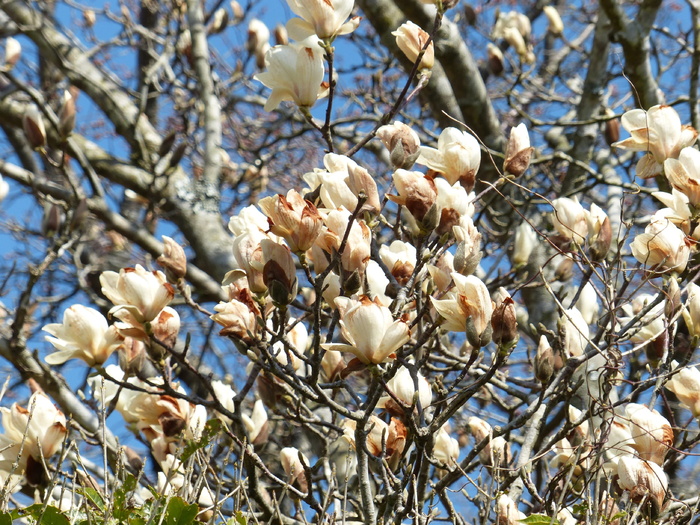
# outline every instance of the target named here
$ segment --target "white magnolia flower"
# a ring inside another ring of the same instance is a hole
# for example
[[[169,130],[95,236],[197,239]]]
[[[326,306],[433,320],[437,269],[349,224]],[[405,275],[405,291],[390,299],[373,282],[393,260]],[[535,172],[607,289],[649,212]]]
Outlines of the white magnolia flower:
[[[410,339],[410,331],[408,326],[403,320],[394,320],[389,309],[370,300],[365,296],[361,296],[359,300],[350,299],[345,297],[339,297],[334,300],[341,316],[340,324],[343,336],[349,344],[327,344],[321,345],[327,350],[352,352],[360,361],[366,364],[378,364],[388,359],[404,344]]]
[[[575,307],[565,310],[560,320],[565,335],[564,340],[564,350],[568,358],[582,356],[587,345],[589,337],[589,328],[587,323],[580,311]]]
[[[639,261],[652,269],[669,270],[680,273],[685,270],[690,254],[690,247],[684,232],[673,224],[669,219],[656,214],[646,228],[644,233],[637,235],[630,246],[634,257]]]
[[[429,383],[421,373],[416,371],[416,381],[414,381],[410,371],[405,367],[401,367],[391,379],[387,382],[386,387],[394,396],[405,405],[412,406],[414,402],[420,401],[420,406],[424,410],[430,406],[432,399],[432,391]],[[377,405],[378,408],[385,408],[393,413],[403,414],[403,408],[399,406],[389,394],[381,397]]]
[[[691,147],[681,149],[678,159],[670,158],[664,161],[664,171],[669,181],[674,188],[686,195],[693,206],[698,206],[700,203],[700,151]]]
[[[561,197],[551,202],[554,209],[552,216],[552,221],[553,225],[559,234],[582,245],[588,233],[587,213],[578,201],[576,197],[572,199],[565,197]]]
[[[296,40],[302,40],[313,35],[322,40],[333,40],[336,36],[351,33],[359,26],[360,18],[355,17],[346,22],[354,7],[354,0],[287,0],[288,5],[299,18],[293,18],[288,22],[286,27],[290,37]]]
[[[63,323],[55,323],[44,326],[43,330],[54,336],[45,338],[58,350],[45,358],[47,363],[53,365],[61,364],[72,358],[79,358],[85,361],[90,366],[103,364],[115,350],[120,347],[124,339],[115,326],[109,326],[105,317],[97,310],[80,305],[73,305],[63,313]]]
[[[100,280],[102,291],[115,306],[109,313],[114,316],[118,312],[124,310],[128,312],[140,323],[145,323],[154,320],[173,298],[175,293],[173,287],[168,283],[164,274],[159,271],[149,272],[139,265],[135,267],[123,269],[118,273],[110,271],[104,272],[100,275]]]
[[[661,508],[668,489],[668,478],[661,466],[654,463],[640,459],[634,456],[624,456],[619,459],[617,470],[619,487],[623,490],[630,491],[631,497],[634,502],[638,503],[645,499],[650,497],[653,504],[659,509]]]
[[[644,178],[649,178],[661,173],[665,160],[678,158],[682,149],[695,143],[697,136],[697,131],[689,126],[683,126],[677,113],[671,106],[657,105],[647,111],[636,109],[626,112],[621,119],[622,126],[630,133],[631,137],[613,144],[613,146],[622,149],[645,152],[646,154],[638,163],[636,169],[637,176]]]
[[[39,468],[43,474],[42,458],[49,458],[59,451],[67,434],[66,419],[63,413],[56,408],[47,395],[42,392],[35,392],[30,398],[26,408],[15,403],[9,408],[0,408],[4,433],[0,435],[0,463],[2,470],[8,471],[17,460],[20,471],[29,471],[29,475],[37,473],[31,471]]]
[[[382,245],[379,250],[379,254],[380,258],[400,285],[405,285],[413,274],[417,262],[416,251],[415,247],[409,243],[398,240],[394,240],[390,245]]]
[[[448,424],[444,424],[440,429],[436,435],[434,441],[433,456],[438,463],[450,469],[453,468],[456,463],[460,453],[459,442],[454,438],[450,436]]]
[[[325,73],[323,51],[312,37],[307,40],[292,44],[275,46],[268,51],[265,59],[266,71],[256,74],[254,78],[272,90],[264,107],[265,111],[274,111],[282,101],[293,101],[298,107],[308,109],[316,103],[317,99],[327,94],[327,90],[322,85]]]
[[[354,211],[358,203],[358,196],[362,193],[367,198],[363,208],[373,213],[378,211],[381,205],[376,183],[368,171],[347,156],[330,153],[324,156],[324,162],[325,170],[318,169],[304,175],[304,179],[313,191],[320,186],[320,196],[325,208],[332,209],[343,207],[348,210]]]
[[[397,30],[391,33],[396,37],[396,44],[411,62],[415,63],[420,53],[428,40],[430,35],[416,24],[409,21],[400,26]],[[419,70],[430,69],[434,66],[434,46],[432,40],[424,52],[419,66]]]
[[[442,131],[438,139],[437,148],[422,146],[420,156],[416,162],[440,173],[452,184],[460,182],[468,192],[473,188],[476,178],[476,174],[480,166],[481,154],[479,143],[472,135],[452,127],[448,127]]]
[[[675,394],[681,404],[692,411],[694,417],[700,417],[700,371],[697,366],[685,366],[678,370],[678,363],[674,361],[672,367],[675,373],[665,385],[666,388]]]
[[[476,275],[465,276],[455,272],[452,276],[455,286],[446,299],[439,300],[432,299],[433,304],[437,311],[446,321],[443,326],[447,331],[463,332],[467,331],[467,318],[471,318],[478,336],[483,334],[489,326],[493,312],[493,303],[485,285]]]
[[[628,420],[631,436],[634,441],[634,446],[641,459],[661,465],[667,452],[673,444],[674,434],[670,423],[658,411],[650,409],[644,405],[633,403],[629,403],[625,408],[625,413]]]

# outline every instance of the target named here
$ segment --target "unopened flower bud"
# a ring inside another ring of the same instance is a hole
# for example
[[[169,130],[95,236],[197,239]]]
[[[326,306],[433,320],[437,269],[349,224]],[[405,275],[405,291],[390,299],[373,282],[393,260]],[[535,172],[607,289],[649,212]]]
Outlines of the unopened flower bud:
[[[288,305],[297,296],[297,281],[295,264],[289,248],[270,239],[265,238],[261,242],[263,266],[261,270],[262,271],[263,281],[267,287],[273,302],[279,305]]]
[[[491,73],[497,76],[501,75],[504,70],[504,57],[502,52],[500,48],[492,43],[487,43],[487,50],[488,66]]]
[[[41,114],[36,106],[32,105],[25,112],[22,123],[25,135],[30,145],[34,149],[42,148],[46,142],[46,133],[42,115]]]
[[[243,19],[245,15],[245,13],[238,1],[234,0],[230,1],[230,6],[233,14],[234,20],[235,21],[239,21]]]
[[[430,223],[434,223],[433,230],[439,222],[439,211],[435,205],[437,198],[437,189],[432,177],[415,171],[410,171],[399,169],[393,175],[394,184],[399,195],[397,196],[389,195],[389,199],[396,203],[404,206],[418,222],[425,222],[426,216],[430,211],[431,218]]]
[[[58,129],[60,136],[65,138],[69,136],[73,130],[76,120],[76,113],[75,100],[68,89],[66,89],[63,94],[63,102],[59,112],[59,118]]]
[[[171,282],[176,282],[186,275],[187,267],[187,259],[183,248],[175,241],[171,237],[163,236],[163,254],[156,259],[159,265],[164,268],[166,275]]]
[[[12,37],[7,37],[5,44],[5,69],[9,70],[14,67],[20,58],[22,50],[21,45],[16,39]]]
[[[619,141],[620,137],[620,122],[618,118],[611,118],[605,122],[604,135],[606,143],[610,146]],[[614,112],[608,108],[605,113],[608,118],[614,116]]]
[[[549,32],[553,35],[558,36],[562,34],[564,29],[564,25],[560,15],[556,8],[552,6],[544,6],[543,11],[548,21],[549,27],[548,25]]]
[[[274,31],[274,36],[276,45],[288,45],[289,41],[288,33],[285,27],[281,24],[276,24]]]
[[[96,16],[94,10],[90,9],[88,9],[83,12],[83,19],[84,23],[87,28],[92,28],[94,25],[96,21]]]
[[[548,383],[554,371],[554,356],[552,348],[547,339],[544,335],[542,335],[539,342],[535,359],[535,377],[544,384]]]
[[[396,38],[396,44],[411,62],[415,63],[418,57],[429,38],[429,34],[409,20],[392,33]],[[419,70],[431,70],[434,64],[434,46],[432,40],[426,49],[419,66]]]
[[[526,265],[528,263],[530,255],[536,244],[537,240],[537,234],[530,224],[527,222],[523,222],[516,228],[512,258],[512,262],[516,268]]]
[[[415,163],[420,154],[420,139],[413,129],[399,121],[395,121],[393,125],[386,125],[379,128],[377,134],[389,151],[392,164],[396,169],[410,169]]]
[[[499,345],[507,345],[515,341],[518,335],[518,330],[516,316],[515,304],[509,293],[504,288],[500,288],[497,292],[497,296],[495,300],[496,305],[492,314],[491,323],[493,331],[492,338],[495,343]]]
[[[209,27],[209,34],[213,35],[218,34],[224,31],[228,24],[229,20],[229,16],[227,11],[223,8],[220,8],[215,12]]]
[[[517,177],[523,174],[530,164],[531,155],[534,150],[530,145],[530,141],[528,131],[524,123],[522,123],[512,129],[505,153],[504,172],[509,173]]]

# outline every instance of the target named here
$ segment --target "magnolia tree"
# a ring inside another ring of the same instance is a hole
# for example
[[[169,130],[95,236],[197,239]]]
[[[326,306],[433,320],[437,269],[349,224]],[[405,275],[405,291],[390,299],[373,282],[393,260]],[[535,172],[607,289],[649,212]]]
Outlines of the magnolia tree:
[[[696,366],[700,327],[699,263],[700,155],[697,149],[700,19],[697,3],[617,3],[474,5],[448,0],[287,0],[283,20],[274,2],[126,1],[92,8],[73,2],[7,1],[0,4],[5,50],[0,80],[2,234],[0,352],[3,367],[0,502],[1,519],[54,523],[383,523],[616,524],[697,522],[700,486],[699,463],[700,372]]]

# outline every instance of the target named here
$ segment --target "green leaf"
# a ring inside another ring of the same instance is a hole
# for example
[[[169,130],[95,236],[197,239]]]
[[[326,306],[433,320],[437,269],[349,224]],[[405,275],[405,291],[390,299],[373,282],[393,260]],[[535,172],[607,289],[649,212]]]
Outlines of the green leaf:
[[[133,475],[129,474],[128,473],[122,484],[113,494],[113,514],[116,519],[120,521],[127,520],[131,523],[135,510],[134,506],[130,504],[131,496],[137,484],[137,482]]]
[[[90,487],[83,488],[83,492],[92,504],[103,512],[105,511],[105,505],[104,500],[100,492]]]
[[[195,523],[199,508],[197,504],[188,505],[182,498],[176,497],[172,497],[169,502],[166,510],[166,514],[164,522],[165,525],[191,525]]]
[[[247,520],[241,511],[236,511],[235,516],[228,519],[226,523],[226,525],[247,525]]]
[[[197,441],[189,441],[184,448],[180,458],[183,463],[192,456],[197,451],[207,446],[211,441],[221,430],[222,425],[220,420],[216,419],[212,419],[206,422],[205,429],[203,429],[201,438]]]
[[[0,525],[12,525],[12,517],[10,513],[6,513],[2,512],[1,514],[0,512]]]
[[[16,509],[12,511],[8,517],[13,521],[14,520],[22,518],[32,518],[43,525],[70,525],[70,520],[55,507],[51,506],[44,507],[44,504],[40,503],[29,506],[23,509]]]
[[[560,525],[558,520],[554,519],[549,516],[541,514],[532,514],[526,518],[518,521],[529,525]]]

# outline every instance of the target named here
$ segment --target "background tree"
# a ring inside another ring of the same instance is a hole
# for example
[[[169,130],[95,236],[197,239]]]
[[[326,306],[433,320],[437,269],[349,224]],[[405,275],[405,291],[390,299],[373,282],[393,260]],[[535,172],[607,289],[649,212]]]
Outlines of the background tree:
[[[700,157],[697,148],[700,17],[695,3],[657,1],[504,5],[393,0],[253,2],[127,1],[92,8],[76,2],[0,2],[5,55],[0,88],[2,234],[0,353],[6,373],[0,457],[2,511],[38,519],[61,519],[54,507],[81,522],[167,519],[264,522],[518,522],[690,522],[698,514],[698,344],[697,257]]]

